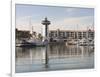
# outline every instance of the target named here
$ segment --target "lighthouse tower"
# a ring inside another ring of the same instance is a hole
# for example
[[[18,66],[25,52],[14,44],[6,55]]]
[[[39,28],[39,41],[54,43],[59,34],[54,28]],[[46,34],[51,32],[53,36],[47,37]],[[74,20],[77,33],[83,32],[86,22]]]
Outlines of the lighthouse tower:
[[[52,24],[50,22],[47,18],[46,16],[45,18],[42,22],[42,23],[44,26],[44,32],[43,30],[44,34],[44,38],[46,39],[43,40],[48,40],[48,35],[49,37],[48,33],[49,35],[48,25]]]

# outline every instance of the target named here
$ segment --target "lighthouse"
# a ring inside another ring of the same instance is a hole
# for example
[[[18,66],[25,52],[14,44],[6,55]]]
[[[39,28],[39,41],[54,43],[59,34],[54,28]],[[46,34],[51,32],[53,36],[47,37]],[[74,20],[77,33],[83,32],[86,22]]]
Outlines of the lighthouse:
[[[49,20],[47,18],[46,16],[45,18],[42,22],[42,23],[44,26],[44,36],[46,41],[48,38],[48,32],[49,34],[48,25],[50,25],[51,24]]]

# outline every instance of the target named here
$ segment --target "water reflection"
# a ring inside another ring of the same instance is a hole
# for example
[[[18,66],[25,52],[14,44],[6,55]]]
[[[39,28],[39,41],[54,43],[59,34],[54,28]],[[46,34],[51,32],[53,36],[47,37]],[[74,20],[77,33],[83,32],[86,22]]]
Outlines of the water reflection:
[[[56,44],[58,45],[53,44],[53,45],[51,44],[46,47],[42,47],[26,48],[16,47],[16,72],[29,72],[38,71],[53,70],[68,69],[74,69],[89,68],[93,68],[94,66],[94,51],[93,47],[89,46],[79,46],[75,45],[67,46],[64,44]]]

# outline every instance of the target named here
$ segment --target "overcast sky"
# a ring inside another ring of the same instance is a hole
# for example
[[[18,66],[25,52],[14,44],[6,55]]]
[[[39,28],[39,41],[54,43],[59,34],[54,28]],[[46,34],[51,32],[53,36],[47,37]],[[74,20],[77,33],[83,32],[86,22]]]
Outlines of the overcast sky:
[[[21,30],[31,30],[33,25],[33,30],[37,32],[41,32],[40,33],[43,31],[42,27],[43,29],[43,24],[42,26],[41,22],[46,16],[50,22],[51,20],[51,24],[49,25],[49,29],[52,30],[58,29],[65,30],[77,30],[77,26],[78,24],[78,29],[81,30],[86,30],[87,28],[88,27],[93,28],[94,24],[93,26],[94,20],[94,9],[92,8],[80,8],[64,7],[60,7],[46,6],[42,6],[30,5],[26,5],[16,4],[16,28],[20,29]]]

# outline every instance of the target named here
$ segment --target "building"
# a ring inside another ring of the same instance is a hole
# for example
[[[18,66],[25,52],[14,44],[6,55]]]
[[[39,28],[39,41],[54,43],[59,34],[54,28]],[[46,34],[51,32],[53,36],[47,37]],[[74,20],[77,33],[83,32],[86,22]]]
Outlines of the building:
[[[59,30],[50,30],[49,33],[49,37],[54,39],[54,38],[67,39],[80,39],[84,38],[88,39],[89,38],[94,39],[94,31],[92,30],[87,30],[89,31],[85,30],[76,30],[78,31],[72,30],[61,30],[57,29]]]

